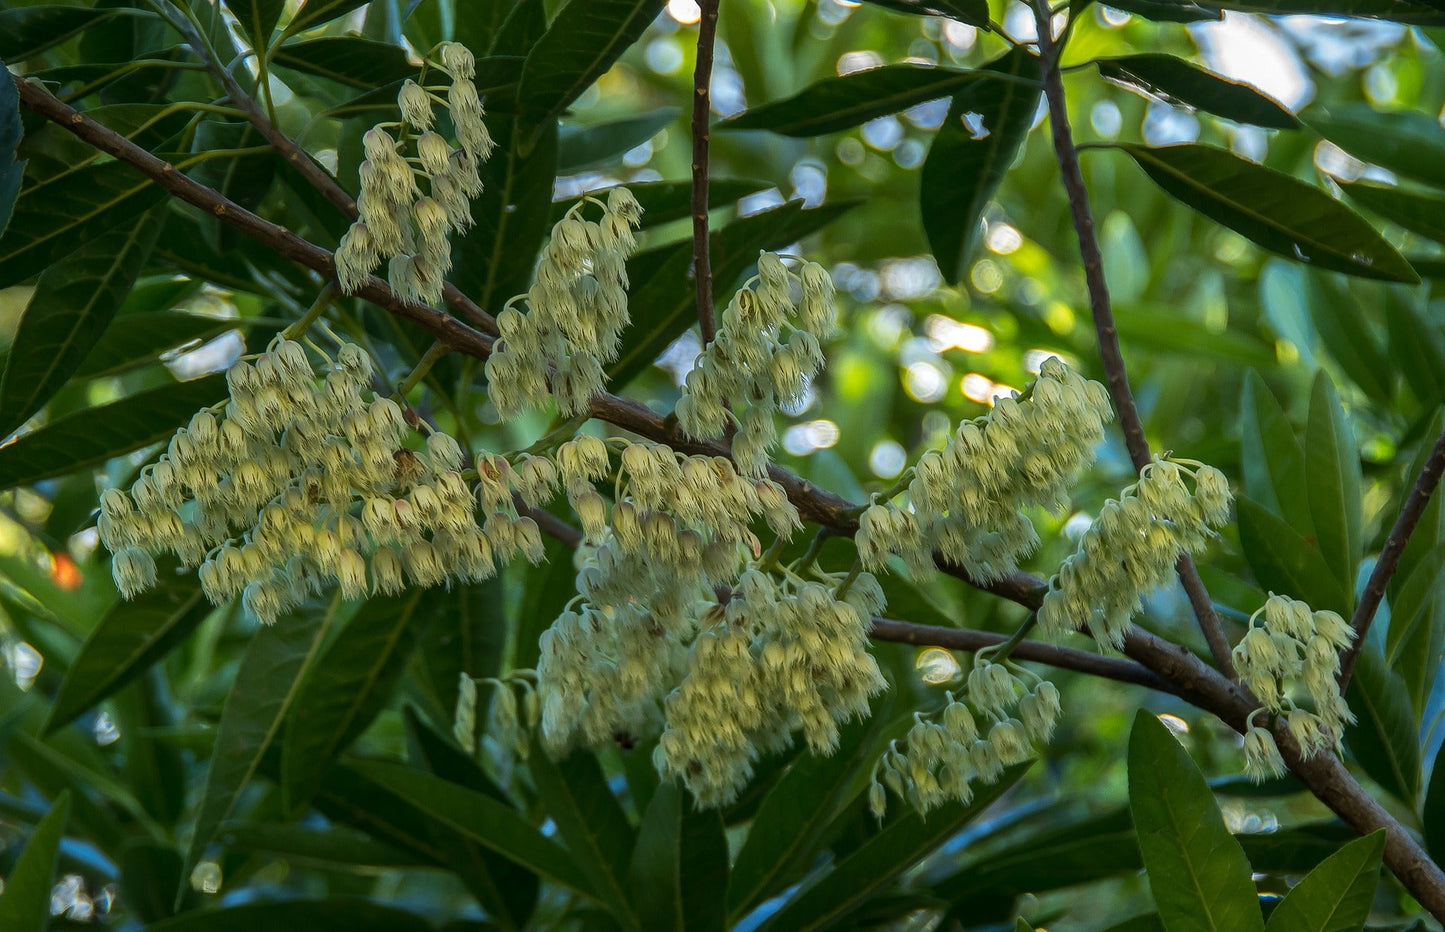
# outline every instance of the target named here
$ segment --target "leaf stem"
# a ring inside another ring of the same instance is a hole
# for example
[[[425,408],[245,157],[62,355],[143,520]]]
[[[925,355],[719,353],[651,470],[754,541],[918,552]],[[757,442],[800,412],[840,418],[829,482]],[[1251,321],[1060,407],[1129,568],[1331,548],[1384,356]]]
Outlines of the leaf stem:
[[[691,206],[693,233],[694,282],[696,294],[696,305],[702,344],[705,348],[716,336],[709,230],[709,160],[711,95],[710,88],[719,4],[720,0],[700,0],[700,15],[696,54],[691,124],[692,144],[691,180]]]
[[[326,310],[340,294],[339,288],[335,282],[327,282],[315,300],[302,317],[284,328],[280,335],[285,340],[295,340],[305,334],[310,327]]]
[[[426,351],[416,365],[401,383],[397,387],[396,394],[403,403],[410,391],[426,377],[436,362],[451,352],[452,348],[441,340],[437,340]]]

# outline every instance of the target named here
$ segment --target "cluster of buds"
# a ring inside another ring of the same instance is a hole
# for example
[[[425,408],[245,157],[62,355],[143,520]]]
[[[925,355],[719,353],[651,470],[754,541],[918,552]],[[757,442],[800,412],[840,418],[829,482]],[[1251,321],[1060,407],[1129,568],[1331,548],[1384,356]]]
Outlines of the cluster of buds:
[[[221,405],[198,413],[174,435],[160,461],[147,467],[128,491],[110,490],[103,495],[98,528],[103,544],[114,553],[113,576],[124,597],[131,598],[156,583],[155,552],[172,551],[184,567],[195,567],[204,592],[217,605],[239,596],[249,613],[266,624],[331,583],[339,586],[342,598],[357,599],[376,593],[397,594],[410,582],[421,587],[487,578],[519,552],[536,561],[542,554],[539,529],[531,519],[496,510],[478,527],[473,491],[463,479],[464,456],[457,442],[445,433],[431,432],[419,453],[403,445],[413,433],[399,405],[375,394],[367,401],[372,374],[371,360],[361,348],[346,343],[320,385],[300,343],[278,339],[254,364],[239,360],[226,374],[231,397]]]
[[[449,86],[427,86],[408,79],[397,96],[402,122],[377,124],[363,136],[365,159],[359,169],[361,191],[357,203],[359,217],[342,237],[334,258],[342,291],[357,291],[383,259],[388,260],[388,279],[394,293],[406,299],[436,303],[442,295],[444,277],[451,267],[449,233],[463,232],[472,225],[470,201],[482,193],[480,166],[492,152],[493,141],[483,121],[483,110],[474,81],[475,63],[472,52],[455,41],[439,45],[439,63],[427,62],[450,75]],[[457,142],[456,148],[434,129],[433,103],[439,103],[449,111]],[[404,155],[408,142],[414,142],[415,156]],[[417,179],[426,181],[428,193],[423,195]]]
[[[876,764],[869,796],[870,811],[880,819],[886,808],[885,785],[922,815],[952,800],[967,804],[973,797],[973,784],[993,784],[1008,766],[1023,763],[1051,739],[1061,711],[1059,691],[1053,684],[1007,661],[996,663],[978,655],[961,699],[947,691],[945,708],[930,716],[915,712],[915,722],[901,742],[894,741]],[[1033,684],[1031,689],[1019,673]]]
[[[1053,577],[1037,616],[1043,634],[1055,640],[1071,630],[1085,628],[1101,645],[1121,649],[1133,615],[1141,609],[1143,597],[1171,581],[1180,554],[1200,552],[1229,517],[1232,498],[1226,478],[1218,469],[1192,461],[1157,458],[1141,470],[1139,481],[1124,491],[1119,500],[1108,500],[1081,539],[1079,546]],[[1184,477],[1193,477],[1195,488],[1191,493]]]
[[[1231,654],[1243,682],[1264,705],[1251,716],[1251,726],[1245,737],[1246,773],[1258,780],[1284,772],[1284,765],[1268,729],[1253,725],[1254,716],[1266,712],[1284,716],[1286,727],[1307,758],[1331,748],[1338,752],[1345,726],[1356,719],[1339,692],[1340,651],[1351,645],[1356,633],[1342,617],[1331,611],[1312,611],[1307,603],[1271,593],[1264,606],[1251,617],[1248,631]],[[1300,708],[1294,698],[1307,696],[1313,709]]]
[[[521,671],[506,679],[490,678],[474,678],[464,672],[460,674],[458,697],[453,726],[453,736],[467,753],[474,754],[477,749],[478,704],[478,685],[485,685],[495,688],[490,706],[487,732],[518,758],[525,758],[530,750],[528,730],[538,722],[539,710],[537,694],[529,679],[530,671]],[[521,688],[522,700],[519,707],[516,689]]]
[[[909,506],[877,502],[863,512],[855,540],[865,567],[882,568],[891,554],[898,554],[916,576],[932,572],[934,550],[981,582],[997,579],[1011,571],[1039,542],[1032,524],[1019,510],[1033,505],[1059,511],[1067,507],[1067,491],[1091,460],[1112,412],[1105,388],[1074,373],[1054,356],[1043,363],[1038,379],[1019,396],[999,398],[987,415],[962,423],[941,449],[928,452],[919,460],[909,487]]]
[[[773,253],[763,252],[758,259],[758,275],[738,291],[720,317],[718,332],[687,376],[675,411],[681,429],[691,437],[701,439],[722,437],[731,422],[738,428],[732,440],[732,455],[739,469],[749,476],[764,475],[777,437],[774,416],[779,406],[800,402],[824,361],[820,344],[835,329],[834,286],[829,273],[815,262],[804,263],[795,274]],[[730,401],[738,401],[736,416],[728,408]]]
[[[854,577],[842,595],[824,583],[781,580],[756,568],[745,571],[727,600],[709,607],[701,618],[701,630],[689,649],[685,676],[665,701],[665,726],[653,757],[660,774],[683,782],[701,806],[720,806],[733,801],[751,777],[753,764],[762,753],[789,747],[798,732],[815,755],[836,752],[841,721],[868,714],[870,697],[887,687],[866,640],[871,615],[882,608],[882,590],[871,576]]]
[[[559,410],[566,416],[579,415],[605,386],[604,366],[617,358],[621,331],[629,324],[626,260],[635,247],[634,229],[640,224],[642,208],[628,189],[619,186],[611,190],[605,203],[590,196],[577,204],[553,228],[552,235],[542,253],[533,284],[527,294],[513,299],[496,317],[500,337],[486,363],[490,398],[504,418],[545,403],[549,387]],[[583,218],[583,207],[589,203],[602,207],[602,218],[596,222]],[[526,312],[517,307],[525,301]]]

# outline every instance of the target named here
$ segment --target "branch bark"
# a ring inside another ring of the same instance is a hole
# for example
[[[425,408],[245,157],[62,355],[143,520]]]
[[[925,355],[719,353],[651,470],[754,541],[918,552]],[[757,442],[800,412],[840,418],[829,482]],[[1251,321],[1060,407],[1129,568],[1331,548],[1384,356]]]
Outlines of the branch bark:
[[[692,143],[691,186],[691,205],[693,232],[694,279],[697,311],[702,345],[706,346],[716,337],[716,329],[709,233],[710,90],[719,0],[700,0],[700,15],[696,55],[691,123]]]

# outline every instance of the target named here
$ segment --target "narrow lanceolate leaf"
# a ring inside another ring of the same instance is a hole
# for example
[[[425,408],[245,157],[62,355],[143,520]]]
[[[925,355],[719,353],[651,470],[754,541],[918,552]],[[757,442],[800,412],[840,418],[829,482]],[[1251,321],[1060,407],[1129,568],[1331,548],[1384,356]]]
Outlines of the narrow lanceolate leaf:
[[[1038,59],[1021,46],[989,64],[984,71],[1012,78],[978,81],[959,91],[954,97],[945,122],[936,135],[921,173],[920,209],[929,244],[945,279],[954,284],[965,276],[981,229],[981,214],[1001,182],[1031,126],[1038,104],[1040,89],[1020,80],[1038,77]]]
[[[681,181],[630,183],[626,186],[644,209],[641,225],[644,229],[690,216],[691,182]],[[709,207],[713,209],[731,204],[746,196],[770,188],[770,182],[712,178],[708,183]],[[556,224],[575,203],[575,199],[553,201],[548,223]],[[592,196],[605,200],[611,187],[592,192]]]
[[[1367,209],[1412,232],[1440,243],[1445,243],[1445,197],[1431,196],[1423,193],[1411,192],[1399,188],[1363,183],[1336,181],[1351,199]]]
[[[1417,112],[1380,112],[1364,103],[1328,109],[1312,108],[1303,115],[1304,122],[1337,146],[1359,159],[1376,164],[1401,176],[1438,187],[1445,187],[1445,129],[1433,118]],[[1439,12],[1440,19],[1445,22],[1445,12]]]
[[[646,930],[720,932],[726,927],[726,904],[728,881],[728,847],[722,819],[716,810],[694,811],[682,789],[669,780],[658,787],[643,816],[628,874],[633,901],[641,926]]]
[[[1260,588],[1305,600],[1317,610],[1330,610],[1348,616],[1350,601],[1347,590],[1321,553],[1315,541],[1302,535],[1295,527],[1247,497],[1238,497],[1236,512],[1242,550]]]
[[[310,28],[340,17],[365,4],[368,0],[304,0],[300,8],[284,29],[282,38],[284,39]]]
[[[0,118],[0,237],[4,234],[22,183],[25,167],[25,161],[17,161],[17,151],[23,135],[23,130],[19,114],[19,95],[13,81],[7,80],[0,83]],[[2,61],[0,61],[0,70],[4,70]]]
[[[1422,759],[1416,715],[1407,690],[1400,676],[1386,665],[1378,649],[1367,642],[1359,651],[1356,667],[1345,696],[1351,710],[1357,717],[1357,722],[1346,729],[1345,738],[1348,749],[1368,775],[1407,806],[1413,808],[1416,804],[1422,777]]]
[[[264,54],[269,44],[272,34],[285,6],[285,0],[226,0],[226,5],[236,17],[242,27],[248,43],[256,53]]]
[[[1358,298],[1341,282],[1330,276],[1319,275],[1311,277],[1308,303],[1315,326],[1321,341],[1353,382],[1372,398],[1387,406],[1393,402],[1398,375],[1395,361],[1389,357],[1362,311]]]
[[[1200,0],[1208,6],[1226,10],[1234,10],[1272,15],[1296,14],[1322,16],[1339,16],[1378,19],[1413,25],[1445,25],[1445,14],[1434,0]]]
[[[519,91],[519,98],[525,121],[533,127],[540,127],[561,111],[591,85],[642,33],[663,9],[664,0],[571,0],[559,13],[528,53]]]
[[[320,38],[288,43],[276,48],[270,63],[296,71],[328,79],[349,86],[368,90],[414,75],[417,69],[408,62],[404,49],[397,45],[350,36]]]
[[[942,68],[911,64],[899,64],[880,67],[822,80],[791,97],[754,108],[719,124],[718,129],[764,129],[794,137],[810,137],[840,131],[882,116],[893,114],[923,102],[952,95],[962,88],[988,78],[987,72]]]
[[[866,0],[871,4],[896,11],[915,15],[943,17],[976,26],[987,26],[989,22],[989,12],[986,0]]]
[[[1211,5],[1207,6],[1188,0],[1119,0],[1110,4],[1116,8],[1155,22],[1178,22],[1217,21],[1223,18],[1223,12]],[[1075,0],[1075,8],[1084,5]]]
[[[1356,932],[1362,928],[1369,914],[1379,877],[1386,832],[1380,829],[1345,846],[1306,875],[1274,909],[1266,927],[1267,932]]]
[[[557,827],[558,834],[573,854],[579,869],[587,875],[594,889],[605,892],[610,902],[626,902],[627,863],[637,838],[617,799],[612,793],[595,756],[589,753],[578,753],[559,763],[553,763],[539,748],[528,761],[540,799]]]
[[[102,8],[90,9],[81,7],[60,5],[33,5],[0,11],[0,58],[11,63],[18,63],[67,40],[89,27],[100,24],[118,15],[122,11]],[[134,11],[127,10],[123,12],[141,14],[140,10]]]
[[[123,312],[113,320],[100,341],[90,352],[74,374],[79,377],[90,378],[113,374],[155,362],[167,351],[209,339],[236,328],[242,321],[167,310],[129,313]]]
[[[1129,798],[1142,858],[1160,917],[1172,932],[1246,932],[1263,930],[1263,921],[1248,861],[1238,841],[1228,832],[1217,804],[1201,772],[1171,732],[1151,712],[1141,709],[1136,716],[1129,741],[1128,762]]]
[[[1424,828],[1424,838],[1427,849],[1434,860],[1438,863],[1445,858],[1445,745],[1435,757],[1430,783],[1423,803],[1421,823]]]
[[[25,280],[121,223],[131,219],[163,200],[166,192],[129,166],[117,161],[90,166],[74,172],[65,184],[48,186],[42,193],[23,190],[15,203],[9,226],[0,245],[0,287],[6,287]]]
[[[95,627],[72,662],[60,687],[44,730],[47,735],[64,726],[148,670],[186,637],[209,614],[211,607],[203,597],[192,575],[183,580],[170,581],[130,602],[118,602]]]
[[[169,437],[200,408],[213,404],[227,392],[224,376],[216,375],[169,385],[132,395],[110,404],[85,409],[52,422],[0,448],[0,489],[29,484],[89,467]]]
[[[995,800],[1021,778],[1028,769],[1026,765],[1008,769],[994,785],[975,786],[975,796],[969,804],[951,803],[929,813],[926,819],[911,811],[899,817],[838,863],[815,883],[802,889],[787,900],[762,928],[774,932],[798,929],[824,929],[844,921],[902,872],[936,849],[972,821]]]
[[[1177,57],[1165,54],[1147,53],[1100,60],[1096,63],[1101,76],[1152,97],[1159,97],[1238,122],[1280,129],[1298,129],[1299,121],[1279,103],[1251,86],[1233,81]]]
[[[1366,221],[1326,193],[1291,176],[1248,161],[1219,148],[1194,144],[1152,147],[1131,144],[1112,145],[1131,156],[1162,189],[1189,206],[1277,254],[1321,268],[1371,278],[1412,283],[1420,280],[1406,261]]]
[[[326,611],[299,612],[255,632],[238,669],[221,714],[207,772],[205,788],[181,877],[187,878],[257,770],[266,751],[273,746],[309,667],[314,663],[326,631],[341,603],[337,597]]]
[[[50,811],[35,828],[5,882],[0,898],[0,927],[10,932],[44,932],[50,921],[50,899],[58,857],[59,846],[70,811],[70,795],[63,791],[56,799]]]
[[[402,596],[368,599],[310,671],[303,684],[284,736],[281,789],[288,808],[293,811],[312,796],[335,756],[362,733],[389,698],[392,688],[405,666],[421,626],[428,619],[441,594],[415,588]]]
[[[101,337],[130,290],[149,257],[166,215],[154,209],[141,216],[138,222],[120,227],[93,241],[43,272],[20,320],[0,384],[0,436],[8,436],[40,409],[71,377]]]
[[[287,900],[283,902],[250,902],[218,909],[194,910],[146,927],[150,932],[252,932],[259,929],[303,929],[318,932],[431,932],[433,924],[417,914],[363,899],[331,897],[317,900]]]
[[[652,139],[656,134],[675,120],[681,111],[675,107],[663,107],[651,112],[607,123],[583,126],[571,125],[561,127],[559,138],[557,169],[558,174],[568,174],[601,165]]]
[[[1353,581],[1363,545],[1360,460],[1352,429],[1346,419],[1333,383],[1321,370],[1315,378],[1305,436],[1306,482],[1312,520],[1321,554],[1339,579]],[[1352,585],[1345,588],[1352,593]]]

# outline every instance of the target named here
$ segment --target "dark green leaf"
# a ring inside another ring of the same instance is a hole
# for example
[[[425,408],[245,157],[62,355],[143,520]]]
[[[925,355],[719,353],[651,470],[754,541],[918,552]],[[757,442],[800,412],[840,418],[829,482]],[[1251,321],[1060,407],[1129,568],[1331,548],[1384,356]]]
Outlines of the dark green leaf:
[[[285,6],[285,0],[226,0],[226,4],[240,23],[247,37],[248,44],[259,53],[263,53],[268,48],[272,34]]]
[[[105,797],[137,813],[143,811],[137,802],[107,776],[82,767],[74,758],[24,733],[12,734],[4,748],[9,764],[38,790],[41,796],[57,801],[68,792],[74,817],[71,830],[75,834],[93,841],[103,850],[116,850],[129,833],[122,827],[119,817]]]
[[[197,166],[191,175],[195,180],[219,192],[228,199],[248,210],[256,210],[270,188],[279,159],[255,127],[250,124],[202,121],[196,130],[192,150],[198,153],[217,152],[228,150],[250,150],[243,154],[206,160]],[[208,243],[217,254],[223,254],[242,238],[240,232],[212,217],[206,216],[201,229],[206,230]]]
[[[49,812],[35,828],[14,866],[6,878],[3,892],[0,896],[0,927],[10,932],[44,932],[50,923],[50,899],[60,845],[70,810],[70,795],[62,792],[56,799]]]
[[[1009,768],[996,784],[975,787],[975,798],[968,804],[950,803],[930,813],[926,819],[911,811],[894,820],[814,882],[790,897],[762,928],[769,930],[823,929],[842,921],[901,873],[941,845],[971,821],[1024,775],[1028,767]]]
[[[941,68],[910,64],[898,64],[869,69],[823,80],[788,98],[756,107],[719,124],[718,129],[763,129],[794,137],[806,137],[827,134],[860,125],[874,118],[899,112],[917,104],[952,95],[961,89],[988,80],[987,72]],[[1019,93],[1026,93],[1028,88],[1020,88]]]
[[[120,894],[126,904],[146,923],[158,922],[175,914],[173,903],[175,892],[182,884],[182,856],[169,844],[142,838],[129,840],[122,851],[120,861]]]
[[[459,587],[453,591],[448,624],[429,625],[421,640],[419,658],[442,710],[449,714],[455,708],[461,673],[475,678],[496,677],[501,670],[508,634],[503,585],[499,578]]]
[[[283,40],[312,27],[340,17],[365,4],[368,0],[305,0],[285,29],[282,36]]]
[[[924,16],[938,16],[977,26],[987,26],[989,22],[989,12],[986,0],[866,0],[871,4],[900,12]]]
[[[10,435],[36,413],[68,380],[98,342],[148,260],[166,215],[155,209],[141,216],[138,222],[114,230],[89,243],[43,272],[20,320],[0,383],[0,435]]]
[[[1345,614],[1349,612],[1349,597],[1339,578],[1331,569],[1317,546],[1290,524],[1247,497],[1239,497],[1236,502],[1236,513],[1242,550],[1261,588],[1306,601],[1317,609],[1326,609]]]
[[[1385,295],[1385,310],[1387,323],[1389,352],[1417,400],[1429,409],[1445,400],[1445,341],[1425,312],[1391,289]]]
[[[334,757],[360,735],[390,697],[390,692],[407,662],[421,626],[429,620],[444,593],[415,589],[401,596],[369,598],[309,670],[291,713],[284,737],[281,786],[286,809],[294,812],[312,796]]]
[[[1299,123],[1286,108],[1251,86],[1230,80],[1177,57],[1165,54],[1148,53],[1098,60],[1097,67],[1104,77],[1153,97],[1159,97],[1238,122],[1280,129],[1298,129]]]
[[[0,243],[0,288],[26,280],[54,262],[121,223],[131,219],[163,200],[166,192],[129,166],[118,162],[107,162],[75,171],[64,184],[48,185],[42,191],[27,189],[21,191],[4,238]]]
[[[205,787],[182,873],[184,877],[199,862],[221,823],[228,817],[268,751],[274,744],[306,673],[318,655],[323,638],[341,603],[337,597],[326,611],[304,611],[256,631],[244,655],[221,712],[206,777]]]
[[[1132,157],[1161,188],[1190,207],[1276,253],[1321,268],[1372,278],[1413,283],[1420,280],[1405,260],[1366,221],[1326,193],[1291,176],[1248,161],[1222,149],[1194,144],[1150,147],[1133,144],[1113,144]]]
[[[1317,332],[1328,350],[1348,376],[1369,396],[1382,404],[1388,405],[1393,401],[1396,378],[1395,363],[1385,353],[1373,331],[1368,327],[1358,299],[1331,276],[1313,276],[1308,301]]]
[[[1438,187],[1445,187],[1445,131],[1435,119],[1419,112],[1381,112],[1365,104],[1353,104],[1329,109],[1311,108],[1303,117],[1305,123],[1345,151],[1359,159],[1379,165],[1401,176]],[[1445,13],[1437,12],[1439,19],[1445,22]]]
[[[920,206],[923,226],[940,270],[947,282],[956,283],[965,277],[982,225],[982,212],[993,196],[1028,133],[1037,110],[1040,91],[1034,86],[1012,80],[978,81],[955,94],[946,119],[934,139],[921,173]],[[1019,78],[1038,78],[1038,60],[1022,45],[986,66],[985,70]],[[980,119],[976,126],[966,120],[975,114]]]
[[[642,928],[649,930],[701,930],[705,932],[721,932],[727,926],[725,905],[728,889],[728,846],[721,817],[716,810],[696,812],[688,805],[683,791],[670,780],[660,785],[644,813],[628,875],[632,897]]]
[[[1359,650],[1354,674],[1348,686],[1345,698],[1359,720],[1346,728],[1345,738],[1347,746],[1365,772],[1385,789],[1412,809],[1416,804],[1421,782],[1421,753],[1414,709],[1407,690],[1398,674],[1388,667],[1375,646],[1367,642]]]
[[[1321,370],[1315,377],[1305,435],[1305,472],[1312,522],[1320,552],[1337,579],[1346,581],[1346,592],[1352,596],[1355,571],[1362,554],[1363,545],[1360,460],[1352,429],[1346,420],[1333,383]]]
[[[1177,309],[1162,305],[1127,305],[1116,303],[1114,307],[1115,320],[1121,341],[1155,353],[1174,353],[1195,358],[1207,356],[1249,367],[1272,366],[1278,361],[1274,344],[1237,329],[1227,329],[1217,332],[1202,322],[1180,314]]]
[[[543,0],[513,0],[511,8],[498,28],[489,51],[490,55],[523,56],[535,45],[536,41],[547,29],[547,11]]]
[[[519,91],[519,99],[526,124],[540,130],[593,83],[642,33],[663,9],[664,0],[572,0],[563,7],[528,53]]]
[[[628,263],[629,276],[633,284],[629,301],[634,325],[624,332],[619,358],[607,369],[613,390],[621,389],[646,368],[695,321],[695,293],[686,284],[691,262],[691,243],[679,243],[638,254]],[[817,230],[856,205],[857,201],[842,201],[805,211],[800,200],[735,221],[710,235],[714,274],[714,295],[719,307],[726,305],[733,284],[755,263],[760,250],[782,248]]]
[[[573,855],[575,864],[588,878],[591,888],[603,893],[608,903],[626,903],[627,864],[637,838],[594,755],[587,753],[575,753],[561,763],[553,763],[539,748],[529,760],[529,767],[540,799],[557,828],[557,833]]]
[[[455,17],[453,38],[469,48],[477,55],[486,54],[491,48],[494,40],[503,23],[516,5],[512,0],[473,0],[465,5],[464,15]]]
[[[656,134],[675,120],[681,111],[674,107],[661,107],[650,113],[602,124],[582,126],[570,125],[562,127],[559,137],[557,163],[557,173],[568,174],[601,165],[652,139]]]
[[[13,81],[7,80],[0,83],[0,238],[4,234],[22,183],[25,169],[25,161],[17,161],[17,152],[22,140],[23,129],[19,113],[19,98],[18,91]]]
[[[351,865],[364,867],[399,868],[419,866],[427,863],[415,855],[386,843],[375,840],[353,829],[335,826],[320,828],[289,824],[265,823],[227,823],[221,827],[220,836],[226,845],[329,865]]]
[[[1238,841],[1230,834],[1204,777],[1179,742],[1154,714],[1143,708],[1137,712],[1129,741],[1128,764],[1130,810],[1136,827],[1141,855],[1159,914],[1171,932],[1247,932],[1264,928],[1250,866]]]
[[[419,915],[368,900],[334,897],[320,900],[290,900],[272,903],[254,902],[208,910],[195,910],[147,927],[148,932],[254,932],[259,929],[292,929],[322,932],[432,932],[432,925]]]
[[[240,321],[175,311],[123,313],[113,320],[101,339],[75,373],[77,377],[91,378],[113,374],[154,362],[167,351],[201,341],[208,340],[237,327]]]
[[[1176,22],[1217,21],[1223,19],[1223,13],[1217,8],[1203,6],[1191,0],[1113,0],[1108,5],[1152,21],[1161,22]]]
[[[559,541],[549,538],[545,541],[546,559],[541,565],[526,567],[523,571],[522,599],[518,620],[512,667],[519,669],[534,669],[540,656],[539,640],[542,633],[552,624],[575,593],[575,571],[572,561],[572,550]]]
[[[0,489],[29,484],[91,466],[167,438],[200,408],[207,407],[226,395],[225,376],[216,375],[168,385],[133,395],[109,404],[85,409],[45,425],[0,448]]]
[[[1437,863],[1445,859],[1445,746],[1442,746],[1435,759],[1429,784],[1421,812],[1421,820],[1426,848]]]
[[[1445,243],[1445,198],[1407,191],[1398,187],[1389,187],[1373,184],[1336,181],[1350,198],[1366,208],[1409,231],[1441,243]]]
[[[1396,572],[1387,587],[1390,615],[1385,654],[1387,662],[1403,679],[1417,716],[1431,715],[1429,699],[1441,667],[1442,652],[1445,648],[1445,501],[1437,495],[1431,498],[1400,557]],[[1445,409],[1441,409],[1426,423],[1412,463],[1405,474],[1409,489],[1424,469],[1434,444],[1430,440],[1445,431]]]
[[[689,182],[659,182],[628,183],[627,187],[643,208],[642,229],[689,217],[691,191]],[[709,207],[713,209],[733,203],[746,196],[771,187],[767,181],[751,181],[713,178],[709,183]],[[548,221],[554,224],[576,203],[575,199],[554,201]],[[605,200],[610,187],[594,191],[591,195]]]
[[[418,69],[409,63],[404,49],[397,45],[350,36],[320,38],[287,43],[278,47],[271,57],[271,64],[367,90],[415,75]]]
[[[1380,829],[1345,846],[1305,876],[1274,909],[1266,926],[1267,932],[1355,932],[1362,929],[1369,914],[1378,882],[1386,832]]]
[[[0,10],[0,59],[13,64],[21,62],[71,38],[90,26],[103,23],[122,13],[146,15],[140,11],[55,5],[32,5]]]
[[[190,633],[211,611],[192,576],[166,583],[131,602],[118,602],[94,628],[72,662],[60,687],[45,727],[45,733],[52,733],[129,683],[162,659]]]
[[[1201,0],[1211,7],[1270,15],[1296,14],[1320,16],[1337,16],[1381,19],[1393,22],[1418,25],[1434,25],[1445,24],[1445,15],[1432,0]]]

